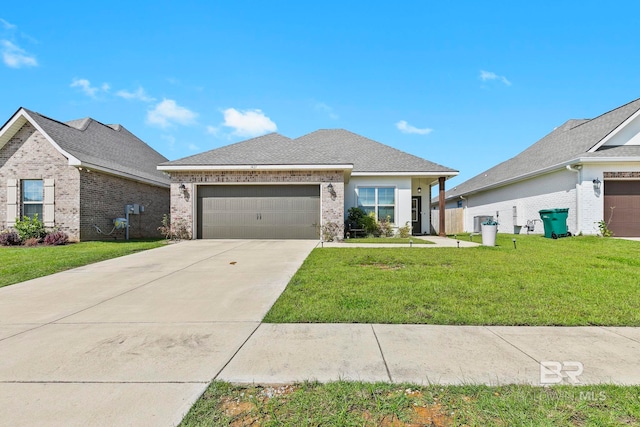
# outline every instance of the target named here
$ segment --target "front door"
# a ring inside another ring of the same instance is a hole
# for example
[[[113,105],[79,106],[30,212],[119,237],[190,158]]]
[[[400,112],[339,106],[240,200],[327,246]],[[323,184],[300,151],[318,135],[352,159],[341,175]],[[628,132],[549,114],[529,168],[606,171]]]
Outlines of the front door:
[[[412,208],[411,212],[412,218],[412,233],[415,235],[422,234],[421,216],[421,196],[412,197]]]

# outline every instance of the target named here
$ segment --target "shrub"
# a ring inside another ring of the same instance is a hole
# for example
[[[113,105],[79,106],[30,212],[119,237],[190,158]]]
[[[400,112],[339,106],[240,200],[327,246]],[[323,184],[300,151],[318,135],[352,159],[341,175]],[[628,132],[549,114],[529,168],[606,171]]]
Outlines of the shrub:
[[[322,235],[323,241],[330,242],[339,239],[339,232],[338,234],[339,227],[337,223],[330,221],[326,222],[321,228]]]
[[[10,230],[6,230],[0,233],[0,246],[6,246],[19,245],[21,242],[20,238],[17,232],[15,231]]]
[[[61,231],[55,231],[46,235],[44,239],[44,244],[49,245],[63,245],[67,243],[68,243],[68,236],[65,232]]]
[[[392,237],[394,234],[394,230],[390,221],[390,216],[387,216],[386,218],[378,222],[378,228],[380,235],[384,236],[385,237]]]
[[[24,241],[24,245],[30,247],[37,246],[41,241],[41,239],[33,237],[25,240]]]
[[[357,207],[349,208],[347,218],[348,222],[352,225],[352,228],[364,228],[365,219],[367,216],[366,212],[361,208]]]
[[[363,217],[362,222],[362,226],[368,235],[372,235],[376,237],[380,237],[380,230],[378,222],[376,220],[375,213],[371,212],[370,214]]]
[[[33,218],[26,217],[21,220],[17,220],[14,227],[17,231],[20,238],[26,245],[26,241],[30,239],[37,239],[38,241],[46,236],[47,232],[43,223],[39,219],[37,214],[33,214]]]
[[[162,221],[162,225],[158,229],[166,239],[177,240],[187,240],[191,239],[191,234],[189,230],[187,221],[183,220],[177,220],[172,224],[168,215],[164,213]]]
[[[401,227],[398,229],[399,237],[404,238],[408,238],[411,236],[412,228],[411,223],[406,221],[405,226]]]

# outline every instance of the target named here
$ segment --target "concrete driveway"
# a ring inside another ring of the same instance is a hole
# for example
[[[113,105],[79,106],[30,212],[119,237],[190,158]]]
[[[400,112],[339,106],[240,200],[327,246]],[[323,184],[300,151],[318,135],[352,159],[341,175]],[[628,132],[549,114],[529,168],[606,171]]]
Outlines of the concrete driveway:
[[[180,243],[91,265],[0,289],[0,425],[22,426],[43,425],[78,426],[101,425],[127,425],[144,426],[175,425],[207,386],[257,328],[261,320],[317,242],[313,241],[241,241],[200,240]]]

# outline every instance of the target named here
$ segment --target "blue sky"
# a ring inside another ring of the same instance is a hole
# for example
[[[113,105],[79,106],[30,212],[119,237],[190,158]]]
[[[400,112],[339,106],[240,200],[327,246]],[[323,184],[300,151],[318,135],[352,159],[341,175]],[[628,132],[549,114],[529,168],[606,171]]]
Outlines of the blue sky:
[[[640,97],[639,46],[637,28],[640,3],[629,1],[532,2],[334,1],[157,1],[112,1],[108,7],[98,2],[43,2],[26,10],[22,4],[9,3],[0,12],[0,121],[6,121],[21,105],[61,121],[89,116],[104,123],[120,123],[171,160],[197,153],[274,131],[294,138],[321,128],[343,128],[460,171],[460,175],[446,184],[449,188],[516,154],[570,118],[591,118]]]

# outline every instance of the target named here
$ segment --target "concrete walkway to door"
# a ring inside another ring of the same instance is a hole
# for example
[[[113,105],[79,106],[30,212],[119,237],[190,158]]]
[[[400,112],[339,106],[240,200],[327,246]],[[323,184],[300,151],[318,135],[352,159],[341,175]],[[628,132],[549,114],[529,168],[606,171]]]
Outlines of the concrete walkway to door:
[[[77,426],[110,425],[160,426],[177,424],[212,379],[216,377],[256,328],[317,241],[279,241],[199,240],[180,243],[67,271],[0,289],[0,425],[22,426],[43,425]]]

